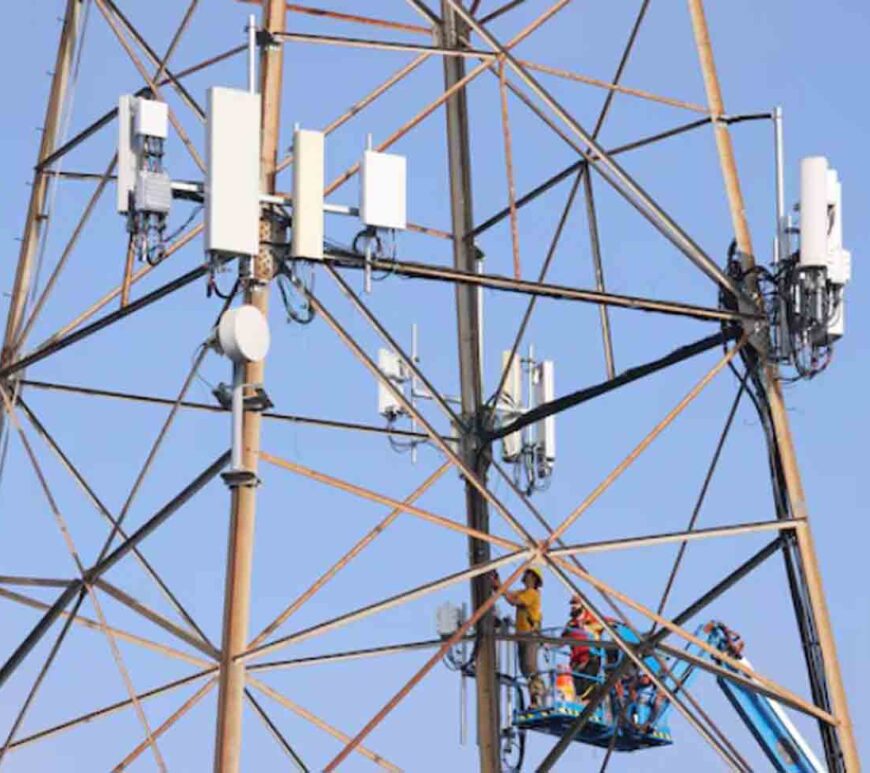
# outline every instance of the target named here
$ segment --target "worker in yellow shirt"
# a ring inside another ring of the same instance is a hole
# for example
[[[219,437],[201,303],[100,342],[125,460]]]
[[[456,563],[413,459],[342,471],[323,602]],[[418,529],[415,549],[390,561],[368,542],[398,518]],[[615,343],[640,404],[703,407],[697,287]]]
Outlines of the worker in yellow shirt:
[[[505,600],[516,608],[516,633],[530,637],[518,642],[518,659],[521,672],[528,682],[531,709],[540,707],[545,691],[545,685],[538,671],[538,656],[539,642],[535,639],[541,628],[542,618],[540,589],[543,583],[543,575],[539,568],[533,566],[526,570],[522,577],[523,589],[518,591],[509,591],[505,593]]]

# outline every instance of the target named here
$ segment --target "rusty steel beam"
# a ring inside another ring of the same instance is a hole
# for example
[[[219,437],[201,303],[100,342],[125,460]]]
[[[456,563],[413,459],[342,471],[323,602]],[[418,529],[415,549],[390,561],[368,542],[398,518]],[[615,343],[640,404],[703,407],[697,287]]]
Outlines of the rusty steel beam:
[[[598,219],[591,176],[585,173],[583,179],[590,245],[596,282],[596,291],[605,292],[605,284]],[[605,304],[599,304],[599,311],[600,323],[605,361],[605,373],[610,380],[616,377],[609,311]]]
[[[291,670],[296,668],[371,658],[435,648],[442,644],[442,639],[435,639],[389,645],[332,653],[321,655],[265,662],[249,666],[249,672],[265,672],[277,670]],[[565,639],[563,643],[555,639],[548,643],[560,643],[569,644],[576,640]],[[499,639],[507,637],[497,635]],[[468,641],[473,639],[469,636]]]
[[[486,51],[470,49],[454,50],[447,47],[435,45],[427,45],[395,41],[389,41],[295,32],[285,32],[276,36],[279,41],[317,44],[373,50],[419,53],[430,55],[436,55],[448,58],[470,58],[492,60],[496,58],[494,54]]]
[[[488,533],[479,529],[466,526],[407,502],[403,502],[330,475],[325,474],[283,458],[261,451],[259,457],[268,463],[362,498],[388,506],[439,526],[500,547],[505,549],[516,550],[522,547],[517,543]]]
[[[266,419],[332,429],[339,429],[377,435],[418,440],[425,440],[429,437],[424,433],[360,423],[335,420],[303,415],[264,411],[261,416]],[[177,402],[174,398],[104,389],[79,385],[21,379],[20,383],[24,386],[42,390],[96,397],[100,397],[155,405],[172,406]],[[226,414],[228,410],[221,405],[185,400],[178,402],[181,408],[197,410],[211,413]],[[18,404],[24,408],[24,401],[19,397]]]
[[[797,519],[785,521],[779,520],[754,522],[668,533],[662,533],[577,544],[552,549],[547,553],[554,557],[629,549],[679,542],[684,544],[691,541],[754,534],[771,531],[787,531],[797,529],[799,524],[805,522]]]
[[[399,261],[374,258],[369,261],[371,268],[406,277],[473,286],[526,295],[616,307],[649,312],[683,316],[694,319],[719,322],[731,320],[756,321],[762,319],[759,314],[696,305],[677,301],[653,299],[525,280],[494,274],[478,274],[450,267],[417,262]],[[353,270],[365,270],[365,257],[352,252],[335,249],[327,251],[322,259],[305,258],[299,259],[313,263]]]
[[[519,280],[522,276],[520,250],[518,216],[516,204],[516,189],[513,156],[513,145],[509,114],[509,110],[506,75],[503,61],[499,61],[498,68],[500,101],[507,191],[508,197],[508,207],[510,215],[510,227],[514,274],[515,279]]]
[[[604,89],[611,92],[619,93],[705,115],[709,113],[708,108],[702,105],[653,93],[648,91],[629,87],[613,82],[609,82],[566,70],[523,59],[520,59],[520,63],[529,70],[540,72]]]
[[[429,35],[432,30],[428,27],[390,20],[341,12],[329,9],[318,8],[292,3],[287,3],[287,11],[339,21],[349,22],[388,29],[425,35]],[[250,3],[257,0],[245,0]]]

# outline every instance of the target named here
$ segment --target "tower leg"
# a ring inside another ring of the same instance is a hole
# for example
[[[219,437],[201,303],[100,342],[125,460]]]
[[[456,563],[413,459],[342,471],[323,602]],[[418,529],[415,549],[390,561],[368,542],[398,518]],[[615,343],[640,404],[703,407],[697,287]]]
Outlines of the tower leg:
[[[55,150],[60,128],[62,108],[65,101],[76,43],[81,5],[80,0],[67,0],[65,14],[46,111],[41,141],[26,220],[13,287],[0,364],[6,365],[14,354],[14,343],[21,329],[27,298],[31,285],[33,265],[44,223],[50,175],[39,169],[39,164]]]
[[[456,295],[462,415],[470,427],[461,439],[461,454],[465,462],[485,481],[488,466],[479,431],[482,424],[481,410],[483,405],[480,340],[479,295],[476,288],[457,285]],[[470,273],[476,272],[476,252],[471,233],[473,229],[471,170],[466,93],[462,88],[446,102],[448,156],[453,238],[454,267]],[[494,773],[500,771],[500,738],[499,693],[496,642],[494,636],[494,616],[491,611],[482,618],[476,628],[478,636],[475,669],[477,732],[481,772]],[[446,0],[442,0],[443,26],[441,30],[442,46],[461,48],[467,36],[464,32],[465,25]],[[483,532],[489,530],[489,515],[487,503],[475,487],[466,483],[468,525]],[[450,88],[465,76],[465,63],[462,57],[444,57],[445,88]],[[481,575],[470,582],[473,609],[479,608],[492,593],[488,575]],[[473,565],[490,561],[490,543],[474,539],[469,539],[469,561]]]
[[[240,768],[243,705],[245,685],[245,665],[235,660],[247,647],[256,508],[256,486],[239,486],[232,491],[227,564],[214,770],[223,773],[237,773]],[[262,136],[261,166],[263,191],[274,194],[279,132],[283,67],[283,46],[264,47],[261,54]],[[274,272],[271,247],[264,247],[254,262],[254,281],[246,288],[245,302],[254,305],[266,316],[268,312],[268,288]],[[261,416],[256,412],[244,412],[242,432],[242,465],[246,469],[256,473],[260,448]],[[284,0],[262,0],[262,28],[272,33],[284,31],[286,8]],[[246,364],[244,380],[247,384],[263,384],[265,361]],[[275,241],[272,222],[265,216],[261,222],[261,237],[264,244]]]
[[[805,648],[819,647],[824,674],[810,673],[811,682],[825,681],[831,705],[821,707],[831,712],[838,721],[835,731],[835,743],[825,743],[830,770],[856,772],[861,769],[819,570],[810,528],[807,522],[797,530],[798,553],[810,609],[803,610],[804,601],[796,597],[796,610],[799,617],[805,610],[812,618],[818,641],[804,641]],[[724,103],[717,74],[702,0],[688,0],[695,39],[714,127],[718,152],[730,208],[735,236],[744,271],[749,272],[756,265],[728,125],[716,119],[725,115]],[[773,365],[767,364],[760,380],[766,396],[777,457],[782,469],[782,482],[790,516],[796,518],[807,518],[807,510],[802,483],[780,386],[778,369]],[[826,729],[823,734],[834,740],[834,735]],[[799,627],[804,635],[805,629],[799,618]],[[808,658],[808,666],[813,669],[813,659]],[[759,350],[759,356],[764,360],[765,352]],[[750,292],[757,289],[749,285]]]

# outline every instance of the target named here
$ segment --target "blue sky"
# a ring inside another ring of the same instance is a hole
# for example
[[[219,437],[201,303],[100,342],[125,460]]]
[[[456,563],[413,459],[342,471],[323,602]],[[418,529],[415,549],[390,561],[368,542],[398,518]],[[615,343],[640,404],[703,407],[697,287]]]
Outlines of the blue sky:
[[[798,158],[826,154],[843,179],[846,246],[852,250],[856,276],[848,292],[848,330],[827,373],[786,393],[856,733],[866,753],[870,703],[860,687],[869,680],[870,607],[860,585],[867,533],[863,496],[867,314],[862,259],[870,244],[860,216],[870,205],[866,157],[867,112],[860,99],[870,12],[856,0],[824,3],[709,3],[708,14],[727,107],[732,113],[785,109],[789,202],[796,198]],[[383,508],[275,468],[263,467],[250,630],[257,632],[386,513]],[[722,374],[565,536],[576,542],[683,529],[736,387],[728,373]],[[199,283],[30,370],[30,378],[174,396],[219,307]],[[557,424],[559,455],[552,487],[534,501],[556,523],[608,473],[716,361],[712,353],[561,416]],[[46,0],[11,6],[6,17],[11,34],[0,57],[8,77],[0,147],[3,160],[0,289],[10,289],[25,208],[63,2]],[[271,316],[273,346],[267,369],[267,389],[279,411],[377,423],[375,382],[320,320],[307,327],[286,324],[276,295]],[[165,409],[29,390],[25,398],[114,512],[121,506],[165,414]],[[280,631],[289,633],[464,567],[466,547],[462,537],[404,515]],[[623,157],[623,164],[710,254],[722,262],[732,233],[711,133],[706,129]],[[142,549],[214,640],[219,640],[228,502],[221,483],[210,485]],[[614,291],[715,305],[715,288],[597,178],[606,279]],[[290,144],[292,124],[321,128],[414,55],[297,45],[287,46],[282,149]],[[379,438],[273,423],[264,432],[264,450],[402,499],[441,463],[437,451],[424,447],[415,466]],[[407,770],[475,769],[476,748],[458,744],[459,682],[439,666],[366,741],[370,747]],[[762,672],[803,695],[808,694],[781,562],[774,558],[692,624],[720,618],[743,634],[752,663]],[[276,672],[263,680],[327,721],[353,735],[427,657],[416,653],[394,658]],[[19,442],[13,439],[0,494],[0,573],[70,578],[75,573]],[[574,3],[517,50],[525,58],[608,80],[639,3]],[[446,394],[458,392],[452,289],[393,279],[378,284],[368,302],[398,339],[409,342],[411,323],[419,325],[423,368]],[[126,696],[103,637],[77,628],[65,644],[22,730],[23,735]],[[125,236],[112,191],[105,196],[30,340],[36,344],[118,283],[122,273]],[[685,3],[654,3],[623,83],[692,102],[705,101]],[[702,514],[700,526],[767,519],[772,510],[761,431],[749,404],[742,406]],[[546,301],[539,305],[525,341],[556,363],[557,393],[604,378],[596,308]],[[141,523],[227,446],[226,417],[182,412],[129,514],[131,528]],[[11,755],[7,770],[90,770],[113,766],[137,744],[142,732],[133,712],[124,712]],[[326,147],[329,180],[357,159],[370,132],[378,143],[435,97],[441,85],[441,64],[433,60],[332,136]],[[434,608],[444,600],[465,600],[465,587],[457,586],[282,651],[283,658],[428,638],[434,631]],[[74,132],[142,83],[93,8],[69,128]],[[486,72],[470,87],[475,215],[478,221],[506,204],[497,83]],[[414,222],[448,228],[442,111],[437,112],[394,146],[409,162],[409,216]],[[768,261],[773,233],[772,133],[768,124],[735,126],[736,151],[759,261]],[[629,367],[713,331],[706,324],[615,310],[612,315],[617,369]],[[574,160],[574,154],[515,99],[511,101],[518,190],[522,192]],[[594,556],[590,572],[655,607],[673,555],[672,546]],[[668,609],[672,615],[762,545],[763,536],[692,545]],[[212,0],[200,9],[173,62],[180,68],[240,43],[248,5]],[[211,763],[215,691],[159,742],[171,770],[205,770]],[[34,442],[80,553],[92,560],[105,536],[104,525],[46,448]],[[714,769],[720,760],[681,718],[673,718],[674,747],[614,759],[611,770]],[[611,147],[695,118],[674,108],[619,95],[600,138]],[[564,184],[520,214],[523,274],[536,276],[567,193]],[[594,283],[582,204],[570,217],[550,279],[588,288]],[[486,293],[486,385],[494,389],[500,353],[513,338],[523,301]],[[313,769],[325,764],[341,747],[330,737],[266,698],[262,701]],[[74,226],[93,184],[68,181],[58,189],[46,251],[45,278]],[[164,50],[184,4],[161,0],[120,2],[157,50]],[[139,691],[191,672],[190,666],[122,642],[121,649]],[[700,677],[695,691],[751,762],[766,764],[714,685]],[[541,79],[586,127],[594,123],[604,92],[541,75]],[[245,770],[277,769],[285,760],[253,714],[245,718]],[[51,643],[46,639],[0,694],[0,728],[8,727]],[[373,355],[380,343],[324,274],[315,291]],[[419,503],[440,514],[462,519],[462,482],[450,471]],[[113,149],[113,127],[69,155],[66,170],[102,171]],[[10,652],[36,619],[34,611],[3,601],[0,652]],[[189,88],[200,102],[209,85],[243,86],[245,65],[238,57],[190,80]],[[107,578],[165,613],[166,605],[131,559]],[[510,234],[505,223],[480,239],[490,273],[510,273]],[[400,257],[447,263],[448,243],[407,233],[400,239]],[[135,292],[153,288],[202,260],[197,241],[141,282]],[[417,22],[405,2],[336,2],[329,7]],[[168,637],[107,598],[103,606],[110,623],[170,644]],[[209,384],[230,378],[225,363],[210,354],[189,396],[209,401]],[[544,587],[545,625],[561,625],[568,596],[551,576]],[[531,0],[492,28],[505,41],[547,5]],[[176,179],[199,178],[178,140],[171,140],[166,164]],[[154,727],[193,692],[193,687],[145,704]],[[293,29],[359,36],[367,30],[289,16]],[[560,769],[594,767],[602,753],[575,744]],[[167,97],[197,144],[203,130],[172,94]],[[349,241],[354,224],[329,220],[329,235]],[[542,758],[551,740],[530,737],[529,761]],[[330,200],[355,204],[354,180]],[[526,519],[503,483],[493,490]],[[170,227],[183,223],[190,208],[175,208]],[[145,753],[132,769],[152,770],[154,760]],[[346,770],[372,766],[356,754]],[[797,721],[816,745],[812,723]],[[496,533],[511,535],[493,516]]]

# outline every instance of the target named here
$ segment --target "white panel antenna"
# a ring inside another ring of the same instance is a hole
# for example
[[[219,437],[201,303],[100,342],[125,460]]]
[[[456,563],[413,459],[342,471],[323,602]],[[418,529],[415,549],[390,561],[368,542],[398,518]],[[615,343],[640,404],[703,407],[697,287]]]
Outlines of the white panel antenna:
[[[138,161],[137,155],[133,140],[133,102],[137,99],[131,95],[122,95],[119,100],[118,113],[118,173],[116,191],[117,189],[117,212],[124,214],[128,213],[130,194],[134,191]]]
[[[406,213],[406,159],[401,156],[366,150],[361,164],[360,187],[360,217],[365,225],[377,228],[404,230],[407,224]]]
[[[436,629],[439,636],[443,638],[448,638],[454,634],[459,628],[463,624],[465,616],[462,607],[449,602],[445,602],[436,608]]]
[[[134,119],[134,135],[138,138],[151,137],[167,140],[169,121],[167,103],[140,98],[135,100]]]
[[[293,212],[293,220],[291,254],[296,258],[323,258],[324,218],[325,154],[324,133],[317,131],[297,129],[294,133],[293,158],[294,163]]]
[[[843,247],[842,194],[842,184],[839,180],[836,170],[829,168],[827,189],[829,213],[828,264],[828,278],[831,283],[837,285],[847,285],[851,279],[851,253]]]
[[[835,169],[828,169],[827,190],[829,217],[827,278],[830,285],[830,301],[831,309],[827,324],[827,333],[830,338],[835,340],[843,336],[845,332],[844,286],[851,281],[851,252],[843,248],[842,193],[842,185]]]
[[[383,374],[398,390],[403,391],[403,386],[408,380],[408,375],[401,359],[391,350],[380,348],[378,354],[378,367]],[[407,414],[406,409],[389,388],[379,380],[378,385],[378,413],[389,420],[395,420],[398,416]]]
[[[842,337],[845,332],[845,309],[843,287],[834,288],[833,292],[835,305],[827,324],[827,332],[829,337],[834,340]]]
[[[828,164],[826,158],[818,156],[805,158],[801,161],[800,176],[800,264],[804,267],[826,267],[828,262]]]
[[[207,129],[207,178],[205,190],[206,251],[232,255],[256,255],[259,251],[260,205],[260,96],[246,91],[217,87],[208,90]]]
[[[499,399],[499,406],[503,414],[503,421],[508,422],[523,412],[522,397],[522,373],[519,355],[514,352],[503,389]],[[522,433],[518,431],[505,436],[502,441],[502,459],[507,462],[514,462],[522,455]],[[511,353],[505,350],[502,354],[502,371],[506,368]]]
[[[556,458],[555,416],[551,415],[543,419],[537,423],[537,439],[539,450],[539,458],[546,461],[547,467],[547,475]],[[535,381],[535,402],[536,406],[552,401],[555,396],[554,373],[554,361],[546,360],[538,365]]]

